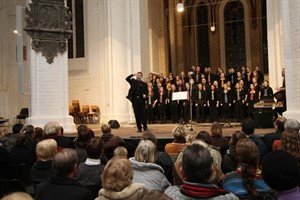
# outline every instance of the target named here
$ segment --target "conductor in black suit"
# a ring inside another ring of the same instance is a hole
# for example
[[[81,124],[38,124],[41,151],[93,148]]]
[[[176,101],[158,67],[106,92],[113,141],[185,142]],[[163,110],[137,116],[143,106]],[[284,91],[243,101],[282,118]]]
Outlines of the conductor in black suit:
[[[138,129],[137,133],[142,131],[142,126],[143,124],[143,129],[146,130],[148,129],[147,124],[146,113],[146,109],[145,104],[148,91],[147,90],[147,84],[141,80],[143,76],[142,72],[137,72],[136,74],[132,74],[127,77],[126,80],[130,85],[131,86],[129,90],[128,94],[126,98],[130,100],[132,103],[133,108],[135,116],[137,128]],[[133,78],[133,76],[136,76],[136,79]]]

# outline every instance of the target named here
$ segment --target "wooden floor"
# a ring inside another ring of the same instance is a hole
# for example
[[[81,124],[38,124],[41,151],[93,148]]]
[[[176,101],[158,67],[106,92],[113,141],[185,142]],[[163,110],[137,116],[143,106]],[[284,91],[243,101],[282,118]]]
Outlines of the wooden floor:
[[[172,132],[173,131],[171,130],[180,125],[176,124],[151,124],[147,126],[151,132],[155,134],[157,138],[173,138]],[[123,138],[133,138],[141,136],[141,133],[137,133],[137,129],[135,125],[133,124],[121,124],[119,129],[112,129],[112,133],[119,136]],[[201,131],[206,131],[210,132],[211,123],[207,123],[203,124],[204,123],[200,124],[194,124],[193,123],[192,128],[190,124],[184,125],[183,126],[186,130],[187,134],[193,132],[197,133]],[[232,124],[231,123],[232,127],[229,127],[225,125],[223,127],[223,136],[231,136],[232,133],[237,130],[241,130],[241,126],[240,125],[236,123],[237,124]],[[94,131],[97,137],[98,136],[102,135],[101,130],[101,124],[91,124],[87,126],[94,130]],[[272,129],[257,129],[256,128],[255,133],[261,135],[265,135],[263,134],[274,132],[274,128],[270,128]]]

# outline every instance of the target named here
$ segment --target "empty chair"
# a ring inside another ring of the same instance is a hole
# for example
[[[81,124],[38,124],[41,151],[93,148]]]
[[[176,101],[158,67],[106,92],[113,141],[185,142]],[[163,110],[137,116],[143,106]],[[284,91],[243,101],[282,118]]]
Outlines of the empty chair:
[[[82,112],[81,111],[80,107],[79,100],[72,100],[72,104],[74,108],[74,120],[76,124],[80,123],[84,123],[85,114]]]
[[[98,106],[96,105],[92,105],[90,106],[91,110],[91,113],[94,113],[93,118],[93,123],[99,123],[100,121],[100,110]]]
[[[29,109],[27,108],[22,108],[19,114],[19,115],[16,116],[16,121],[20,123],[21,122],[25,122],[25,119],[28,117],[29,113]]]

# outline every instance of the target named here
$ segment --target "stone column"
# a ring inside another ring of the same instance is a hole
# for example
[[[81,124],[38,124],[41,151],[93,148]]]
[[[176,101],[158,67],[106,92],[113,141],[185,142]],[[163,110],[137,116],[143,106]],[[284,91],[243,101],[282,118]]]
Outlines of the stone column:
[[[69,116],[68,111],[68,78],[67,51],[61,52],[65,48],[59,49],[64,46],[63,40],[58,41],[53,49],[47,49],[51,44],[46,42],[43,44],[42,37],[52,38],[55,36],[50,33],[43,35],[40,33],[35,33],[41,37],[36,43],[35,39],[36,35],[31,33],[41,28],[40,22],[34,23],[29,22],[35,20],[28,20],[25,29],[31,37],[28,44],[28,60],[30,83],[30,104],[29,108],[30,112],[29,116],[26,120],[26,124],[31,124],[34,126],[43,128],[46,123],[50,121],[58,121],[63,128],[66,134],[76,132],[76,127],[73,121],[73,117]],[[67,28],[60,25],[62,23],[56,23],[56,19],[61,19],[59,15],[62,15],[58,9],[53,9],[56,5],[48,7],[45,4],[43,8],[36,5],[34,8],[30,7],[30,12],[44,12],[46,16],[40,16],[39,20],[45,20],[51,23],[43,25],[43,30],[47,29],[48,30],[54,27],[54,31],[61,29],[67,31]],[[51,3],[54,1],[49,1],[50,4],[58,4],[58,0],[56,3]],[[59,31],[58,33],[61,37],[65,37]],[[38,8],[41,9],[40,11],[34,10]],[[48,9],[41,10],[46,7]]]
[[[284,59],[286,87],[287,105],[287,110],[284,114],[284,117],[298,119],[296,120],[300,121],[300,11],[299,13],[300,7],[300,1],[296,0],[291,0],[287,1],[285,0],[281,0],[282,10],[283,47],[284,47]]]

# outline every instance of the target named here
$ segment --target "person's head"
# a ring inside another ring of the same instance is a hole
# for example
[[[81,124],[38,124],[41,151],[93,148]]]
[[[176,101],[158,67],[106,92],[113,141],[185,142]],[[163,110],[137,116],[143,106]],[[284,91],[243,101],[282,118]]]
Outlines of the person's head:
[[[224,84],[223,87],[224,90],[227,90],[231,83],[229,82],[231,81],[227,82],[227,84]]]
[[[279,150],[275,151],[273,151],[266,155],[263,160],[262,163],[262,176],[266,184],[271,188],[278,191],[282,191],[289,190],[295,188],[298,184],[298,180],[300,179],[298,171],[298,167],[297,160],[289,153],[285,151]]]
[[[212,142],[210,134],[206,131],[201,131],[197,134],[196,139],[197,140],[201,140],[206,143],[210,145],[212,145]]]
[[[257,83],[257,78],[255,77],[252,78],[252,82],[255,86]]]
[[[215,91],[215,85],[212,84],[210,87],[211,91]]]
[[[195,139],[196,141],[196,138],[197,134],[195,133],[189,133],[186,137],[186,143],[191,144]]]
[[[138,145],[135,151],[135,152],[134,156],[136,161],[140,162],[149,163],[154,163],[156,160],[156,147],[154,143],[149,140],[141,140]]]
[[[113,154],[115,158],[116,157],[127,158],[128,154],[128,152],[126,148],[121,146],[119,147],[118,147],[114,150]]]
[[[269,87],[269,81],[268,80],[264,80],[263,85],[265,88]]]
[[[294,131],[285,131],[282,133],[281,142],[281,150],[284,150],[290,153],[291,154],[300,162],[300,135],[298,132]]]
[[[136,73],[136,78],[139,82],[142,78],[143,76],[143,73],[139,71],[139,72]]]
[[[149,140],[152,141],[156,146],[157,140],[157,139],[155,135],[149,131],[145,131],[142,135],[141,140]]]
[[[300,126],[300,124],[298,120],[294,119],[286,119],[285,123],[284,124],[284,129],[287,131],[294,131],[299,132]]]
[[[286,121],[286,118],[282,117],[278,117],[274,123],[274,126],[277,132],[278,131],[283,132],[285,129],[284,125]]]
[[[255,122],[250,118],[244,118],[246,119],[242,120],[241,124],[242,126],[242,130],[246,135],[250,135],[254,133],[255,127]]]
[[[198,89],[201,90],[202,90],[203,87],[201,83],[198,84]]]
[[[37,159],[41,161],[45,161],[52,160],[54,157],[57,151],[57,142],[53,139],[46,139],[37,143],[36,147],[36,151]]]
[[[89,140],[86,146],[86,150],[88,158],[95,159],[100,159],[100,157],[103,151],[103,142],[101,138],[93,138]]]
[[[258,197],[259,193],[256,189],[253,183],[253,179],[256,175],[256,171],[259,164],[260,156],[258,148],[256,144],[249,138],[245,138],[240,140],[239,140],[236,145],[236,157],[240,167],[242,179],[245,186],[249,195],[252,197]]]
[[[243,138],[238,141],[236,145],[236,151],[237,161],[243,165],[243,164],[250,165],[255,168],[256,168],[259,162],[260,157],[257,145],[249,138]]]
[[[30,125],[24,125],[20,131],[21,134],[25,134],[29,135],[33,137],[35,130],[34,131],[34,126]]]
[[[246,138],[246,134],[242,131],[235,131],[231,136],[229,143],[229,145],[235,146],[240,139]]]
[[[174,137],[174,142],[179,143],[184,143],[186,142],[185,138],[186,136],[185,129],[181,126],[177,126],[179,127],[175,127],[172,131],[172,133]]]
[[[254,90],[255,88],[254,84],[250,84],[250,90]]]
[[[249,74],[251,72],[251,68],[248,66],[247,65],[246,70]]]
[[[189,83],[185,83],[185,86],[188,91],[190,88],[190,84]]]
[[[45,136],[54,135],[59,135],[61,131],[61,127],[58,122],[54,121],[51,121],[47,123],[44,127],[44,132]]]
[[[88,128],[86,129],[82,129],[82,130],[78,132],[78,135],[76,143],[77,147],[82,148],[86,148],[86,145],[89,141],[91,139],[94,137],[94,131]]]
[[[34,139],[37,143],[38,142],[44,139],[44,132],[42,128],[40,127],[35,127],[34,129],[35,131],[34,135]]]
[[[67,148],[65,148],[58,152],[57,152],[54,158],[53,163],[54,174],[57,176],[62,177],[74,177],[76,173],[77,164],[78,160],[77,152],[73,149]]]
[[[111,129],[110,125],[106,124],[105,124],[101,126],[101,130],[103,134],[110,134],[111,133]]]
[[[201,81],[201,82],[204,86],[206,83],[206,78],[202,78]]]
[[[24,192],[15,192],[11,193],[7,195],[0,199],[3,200],[33,200],[33,198],[28,194]]]
[[[242,74],[239,70],[237,73],[237,77],[240,78],[242,77]]]
[[[217,122],[213,122],[211,126],[211,136],[214,137],[222,137],[222,128],[221,124]]]
[[[23,126],[23,124],[18,123],[14,125],[13,124],[12,131],[14,134],[20,133],[21,130]]]
[[[132,184],[133,174],[133,169],[132,169],[130,161],[127,159],[116,157],[114,157],[107,163],[105,168],[103,172],[102,173],[101,179],[102,183],[102,188],[103,188],[109,191],[117,191],[117,192],[121,191],[126,187],[130,186]]]
[[[186,147],[183,152],[182,158],[182,162],[181,173],[184,180],[189,182],[196,183],[206,183],[211,176],[212,172],[212,166],[213,160],[210,153],[205,147],[198,144],[191,144]]]

